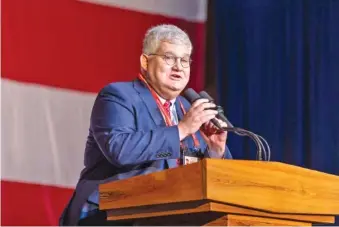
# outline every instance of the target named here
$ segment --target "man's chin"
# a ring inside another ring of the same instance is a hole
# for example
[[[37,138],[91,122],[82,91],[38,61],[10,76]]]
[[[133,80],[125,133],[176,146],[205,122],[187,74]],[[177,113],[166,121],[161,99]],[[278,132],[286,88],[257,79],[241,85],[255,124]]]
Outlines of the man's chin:
[[[178,87],[167,87],[167,91],[164,90],[164,93],[166,97],[162,97],[168,99],[173,99],[179,96],[183,89],[182,89]]]
[[[181,84],[175,84],[171,86],[168,87],[173,91],[180,92],[186,87]]]
[[[179,92],[179,93],[185,88],[183,87],[176,87],[174,86],[169,88],[174,92]]]

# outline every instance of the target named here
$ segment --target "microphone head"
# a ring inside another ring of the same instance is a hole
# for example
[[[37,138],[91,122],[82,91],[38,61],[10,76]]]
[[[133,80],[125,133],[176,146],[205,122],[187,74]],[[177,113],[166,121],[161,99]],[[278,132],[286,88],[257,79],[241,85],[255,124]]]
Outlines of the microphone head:
[[[187,88],[189,89],[186,89],[184,93],[183,94],[183,95],[191,104],[196,101],[196,100],[201,98],[198,93],[193,90],[192,88]]]
[[[202,91],[198,94],[203,98],[208,99],[208,100],[213,102],[214,100],[206,91]]]

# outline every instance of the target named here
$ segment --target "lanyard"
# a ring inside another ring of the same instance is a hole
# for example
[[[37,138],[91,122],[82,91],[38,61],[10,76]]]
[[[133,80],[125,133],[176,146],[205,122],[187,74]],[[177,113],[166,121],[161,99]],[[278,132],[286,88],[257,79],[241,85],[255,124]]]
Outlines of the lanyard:
[[[166,124],[166,126],[173,126],[170,115],[169,114],[164,108],[158,96],[154,90],[148,83],[144,77],[139,72],[138,77],[146,86],[147,86],[156,102],[161,112]],[[194,148],[199,148],[200,146],[199,140],[197,138],[195,134],[192,134],[193,141],[194,145]],[[186,113],[185,109],[181,101],[179,100],[180,107],[184,115]],[[180,143],[182,147],[182,143],[180,141]]]

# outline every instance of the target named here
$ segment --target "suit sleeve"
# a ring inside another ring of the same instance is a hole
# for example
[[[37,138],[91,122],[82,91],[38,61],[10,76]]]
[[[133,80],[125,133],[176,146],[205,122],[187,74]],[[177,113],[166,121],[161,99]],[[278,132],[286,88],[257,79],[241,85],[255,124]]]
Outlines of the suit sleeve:
[[[113,164],[117,166],[136,165],[149,161],[161,159],[174,159],[180,157],[180,145],[179,132],[177,126],[165,127],[159,127],[149,131],[145,131],[137,130],[135,125],[136,115],[131,99],[125,96],[117,89],[110,87],[110,89],[103,89],[99,94],[94,104],[91,119],[91,129],[95,139],[100,149],[108,160]]]

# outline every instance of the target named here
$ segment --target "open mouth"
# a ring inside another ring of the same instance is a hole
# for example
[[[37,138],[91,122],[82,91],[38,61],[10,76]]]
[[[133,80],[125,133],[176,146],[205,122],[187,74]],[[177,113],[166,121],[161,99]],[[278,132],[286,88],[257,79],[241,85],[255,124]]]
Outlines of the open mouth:
[[[176,80],[180,80],[182,77],[180,75],[176,74],[172,74],[171,73],[170,78]]]

